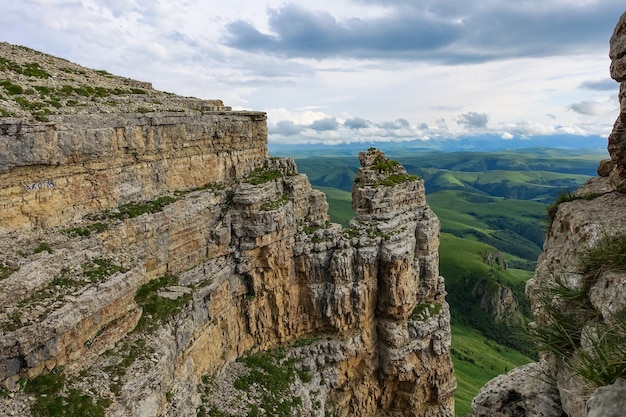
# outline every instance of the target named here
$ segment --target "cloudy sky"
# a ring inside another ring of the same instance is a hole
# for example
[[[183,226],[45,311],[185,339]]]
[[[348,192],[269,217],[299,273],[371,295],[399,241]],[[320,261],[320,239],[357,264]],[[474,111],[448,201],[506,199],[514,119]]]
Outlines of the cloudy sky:
[[[617,115],[617,84],[608,77],[608,42],[618,18],[626,9],[624,0],[268,0],[22,0],[0,2],[0,40],[31,47],[86,66],[153,83],[156,89],[208,99],[220,98],[235,109],[249,109],[267,112],[272,143],[372,141],[464,136],[489,133],[507,138],[556,134],[607,135]]]

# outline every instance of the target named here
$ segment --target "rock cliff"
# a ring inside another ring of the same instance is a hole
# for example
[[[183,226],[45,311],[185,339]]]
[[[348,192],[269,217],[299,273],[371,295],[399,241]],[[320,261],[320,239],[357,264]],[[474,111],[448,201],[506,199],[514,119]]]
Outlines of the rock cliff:
[[[621,17],[610,40],[611,77],[620,83],[619,91],[620,113],[607,143],[611,159],[600,163],[597,178],[592,179],[580,189],[558,202],[534,276],[527,284],[526,293],[532,304],[535,320],[530,332],[541,350],[540,362],[516,369],[489,382],[473,401],[474,416],[539,416],[570,417],[597,416],[612,417],[623,416],[626,369],[626,278],[624,256],[626,249],[626,137],[623,126],[626,122],[626,16],[625,12]]]
[[[455,383],[450,356],[450,316],[443,279],[438,272],[439,222],[425,201],[423,181],[374,148],[364,152],[352,194],[356,215],[347,229],[329,222],[324,194],[313,189],[291,159],[270,158],[267,152],[267,132],[264,113],[231,111],[220,102],[183,98],[152,90],[150,85],[91,70],[24,48],[2,43],[0,117],[0,379],[0,415],[43,415],[59,406],[78,415],[137,416],[353,415],[364,416],[453,416]]]

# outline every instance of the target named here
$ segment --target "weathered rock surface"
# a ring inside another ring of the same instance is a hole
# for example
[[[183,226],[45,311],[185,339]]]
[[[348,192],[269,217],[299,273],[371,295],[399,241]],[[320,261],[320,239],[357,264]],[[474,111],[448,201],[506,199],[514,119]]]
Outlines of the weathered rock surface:
[[[592,395],[587,404],[587,417],[620,417],[624,415],[624,398],[626,398],[626,380],[619,378],[611,385],[598,388]]]
[[[25,393],[18,382],[52,372],[66,375],[64,396],[73,390],[97,399],[109,416],[194,416],[216,412],[242,416],[266,406],[267,392],[257,383],[242,391],[238,378],[254,373],[236,361],[254,352],[282,352],[274,359],[300,371],[275,401],[293,401],[291,413],[306,415],[411,416],[454,416],[453,394],[456,386],[450,358],[450,311],[446,302],[444,281],[438,271],[439,221],[426,204],[423,182],[373,148],[361,154],[361,167],[353,191],[356,216],[348,230],[329,222],[324,194],[312,189],[305,176],[298,174],[293,159],[267,158],[265,114],[206,108],[195,114],[125,114],[47,114],[48,122],[39,123],[13,118],[0,119],[5,127],[0,136],[0,303],[0,382],[10,396],[0,396],[0,417],[23,412],[46,398]],[[20,82],[33,81],[23,73],[29,61],[28,50],[19,50]],[[54,73],[45,64],[53,57],[37,56],[38,68]],[[97,76],[69,65],[83,77]]]
[[[612,187],[616,190],[622,192],[626,192],[626,135],[624,127],[626,123],[626,12],[620,18],[615,28],[610,40],[610,49],[609,56],[611,60],[610,73],[611,77],[620,83],[619,92],[620,113],[616,120],[608,141],[608,150],[615,167],[610,175]]]
[[[532,363],[517,368],[504,375],[499,376],[487,383],[473,400],[472,409],[474,417],[565,417],[561,407],[559,394],[554,384],[547,381],[548,377],[544,374],[539,363]]]
[[[626,234],[626,138],[623,127],[626,120],[626,68],[623,63],[626,52],[626,12],[621,17],[610,42],[611,76],[620,83],[620,113],[607,143],[611,161],[601,161],[598,170],[600,177],[592,179],[574,193],[572,201],[564,202],[559,205],[545,241],[534,276],[526,285],[526,294],[531,303],[535,320],[532,328],[543,349],[540,363],[530,365],[534,373],[545,376],[536,380],[535,386],[519,375],[528,371],[527,367],[519,368],[488,383],[474,400],[472,407],[475,415],[521,416],[550,415],[573,417],[624,415],[623,369],[615,363],[623,363],[626,340],[626,275],[623,266],[606,260],[589,270],[590,261],[583,261],[591,248],[603,247],[603,255],[623,256],[623,249],[610,248],[606,242],[619,242]],[[550,414],[538,410],[550,398]],[[543,386],[542,380],[553,380],[554,387]],[[497,411],[490,415],[489,408]]]

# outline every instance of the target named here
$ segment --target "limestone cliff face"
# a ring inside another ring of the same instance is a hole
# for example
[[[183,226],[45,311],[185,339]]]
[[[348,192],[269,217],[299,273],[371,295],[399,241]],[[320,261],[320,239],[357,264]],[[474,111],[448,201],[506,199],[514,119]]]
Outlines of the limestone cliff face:
[[[210,182],[217,182],[240,177],[258,166],[267,155],[267,140],[266,117],[263,113],[214,111],[196,115],[156,114],[150,115],[102,114],[62,116],[49,116],[51,121],[45,124],[12,119],[0,122],[0,167],[1,195],[0,228],[35,227],[48,227],[79,221],[83,216],[96,210],[110,209],[131,201],[150,200],[169,192],[198,187]]]
[[[561,417],[605,416],[614,417],[623,415],[626,372],[623,363],[626,352],[626,274],[622,263],[606,258],[591,268],[590,253],[623,257],[624,249],[618,244],[626,235],[626,204],[625,169],[626,165],[624,123],[626,119],[626,68],[623,63],[626,52],[626,13],[621,16],[610,42],[611,76],[620,83],[620,113],[609,138],[608,148],[611,159],[600,163],[598,170],[599,177],[592,179],[575,193],[570,200],[559,205],[544,244],[544,252],[540,255],[534,277],[527,283],[526,292],[534,311],[535,320],[532,331],[543,349],[540,363],[518,368],[487,383],[473,402],[474,416],[502,416],[535,415]]]
[[[189,114],[51,114],[41,123],[15,118],[1,119],[0,202],[0,383],[12,394],[0,397],[0,416],[29,414],[27,410],[45,406],[46,399],[83,395],[111,416],[273,415],[452,416],[455,384],[450,357],[450,319],[443,279],[438,272],[439,222],[426,203],[422,180],[407,174],[401,166],[373,148],[360,155],[362,167],[352,189],[356,216],[348,230],[329,222],[324,194],[312,189],[305,175],[298,174],[293,160],[267,157],[265,114],[253,112],[234,112],[219,106]],[[242,390],[242,379],[255,374],[244,366],[245,358],[259,352],[279,352],[274,363],[297,372],[275,403],[290,410],[274,411],[263,399],[274,398],[258,384]],[[64,378],[63,390],[40,397],[28,388],[37,385],[37,375]]]

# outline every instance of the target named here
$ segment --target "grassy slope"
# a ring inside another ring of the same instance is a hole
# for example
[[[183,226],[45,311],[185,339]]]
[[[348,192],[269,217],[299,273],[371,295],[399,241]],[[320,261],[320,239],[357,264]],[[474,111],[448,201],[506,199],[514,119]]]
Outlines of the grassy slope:
[[[452,324],[452,358],[458,385],[455,395],[456,417],[464,417],[471,414],[471,400],[486,382],[501,374],[505,373],[520,365],[533,361],[517,351],[499,344],[487,338],[476,330],[468,326],[457,324]]]
[[[351,194],[352,193],[335,188],[329,187],[316,186],[315,188],[325,193],[327,201],[329,205],[329,211],[333,222],[342,224],[344,227],[348,227],[348,223],[354,216],[354,212],[351,203]]]

